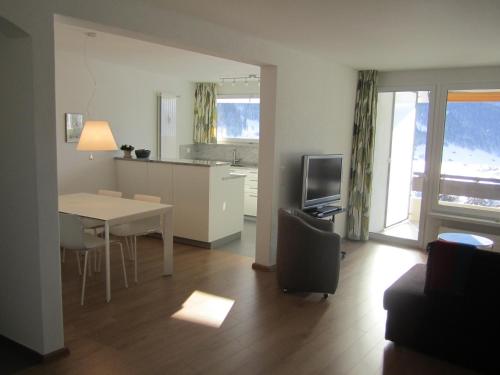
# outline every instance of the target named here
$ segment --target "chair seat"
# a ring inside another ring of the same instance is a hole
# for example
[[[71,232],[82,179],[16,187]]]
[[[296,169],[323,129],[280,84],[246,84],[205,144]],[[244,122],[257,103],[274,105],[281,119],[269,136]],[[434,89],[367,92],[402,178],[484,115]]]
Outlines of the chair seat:
[[[90,250],[93,249],[101,247],[105,247],[106,242],[104,238],[99,237],[84,233],[83,238],[85,244],[85,248]],[[118,243],[119,241],[114,240],[110,240],[109,242],[111,246],[114,243]]]
[[[102,220],[87,218],[82,218],[82,223],[85,229],[91,229],[101,227],[105,224],[104,223]]]
[[[102,238],[91,235],[90,234],[84,233],[83,235],[83,239],[85,246],[86,249],[94,249],[100,247],[104,247],[105,245],[105,240]]]
[[[154,218],[149,218],[119,225],[110,228],[110,233],[113,235],[122,237],[143,235],[148,233],[161,232],[161,230],[159,222],[159,218],[153,217]]]

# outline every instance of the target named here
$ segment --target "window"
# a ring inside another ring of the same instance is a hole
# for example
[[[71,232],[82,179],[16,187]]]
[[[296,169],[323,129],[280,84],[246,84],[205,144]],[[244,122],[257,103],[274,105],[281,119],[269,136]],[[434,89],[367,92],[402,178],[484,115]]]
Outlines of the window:
[[[249,97],[219,97],[217,100],[217,109],[218,113],[217,126],[217,137],[218,141],[237,141],[258,142],[259,138],[260,99]]]
[[[451,207],[459,207],[478,210],[500,212],[500,90],[459,90],[448,92],[439,189],[439,204]]]

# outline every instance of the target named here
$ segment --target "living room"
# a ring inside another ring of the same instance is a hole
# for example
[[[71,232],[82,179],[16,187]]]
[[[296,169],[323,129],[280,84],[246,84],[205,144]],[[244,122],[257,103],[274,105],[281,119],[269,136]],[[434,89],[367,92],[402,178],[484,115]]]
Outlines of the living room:
[[[9,87],[24,87],[19,104],[25,108],[23,122],[30,126],[21,127],[6,119],[2,132],[5,154],[20,155],[14,166],[5,159],[1,169],[5,176],[3,206],[12,216],[1,234],[12,253],[1,270],[9,281],[2,294],[7,302],[1,332],[44,355],[71,345],[71,331],[63,332],[57,207],[56,124],[53,31],[54,15],[63,15],[128,33],[143,39],[262,66],[261,119],[264,123],[258,158],[264,162],[259,171],[259,190],[256,262],[267,267],[274,266],[276,251],[276,213],[278,208],[297,205],[296,182],[300,174],[300,158],[303,154],[336,152],[345,154],[345,197],[347,193],[352,138],[357,70],[378,69],[387,85],[401,85],[404,90],[425,89],[438,83],[427,75],[429,68],[444,68],[433,72],[435,77],[451,74],[465,82],[475,79],[492,86],[499,81],[496,41],[498,9],[489,3],[481,7],[442,8],[437,5],[424,7],[419,15],[412,11],[420,5],[408,2],[402,9],[386,2],[384,12],[374,8],[362,13],[384,15],[382,19],[359,21],[360,8],[346,6],[323,12],[328,18],[335,16],[339,29],[328,34],[332,42],[305,33],[295,44],[286,44],[292,26],[279,31],[275,23],[260,32],[237,29],[244,18],[282,20],[288,17],[261,10],[257,16],[231,9],[239,18],[223,15],[218,24],[212,12],[200,19],[192,9],[178,9],[153,1],[123,1],[118,7],[116,2],[91,0],[86,2],[2,2],[0,6],[3,39],[25,41],[17,69],[26,68]],[[261,308],[274,318],[256,317],[253,323],[262,328],[252,342],[252,324],[231,336],[218,336],[221,345],[237,358],[253,353],[239,370],[250,372],[277,370],[281,360],[298,351],[303,343],[282,348],[279,344],[301,336],[314,340],[297,359],[302,360],[324,342],[323,363],[325,371],[344,355],[344,372],[354,372],[360,354],[352,346],[364,334],[371,331],[378,346],[376,352],[368,340],[363,348],[365,363],[375,362],[372,373],[383,369],[383,332],[377,331],[383,323],[380,291],[370,300],[370,285],[388,286],[388,282],[375,276],[381,262],[392,269],[383,275],[393,281],[415,263],[426,259],[421,251],[381,245],[370,242],[348,255],[341,271],[340,290],[327,304],[319,305],[315,297],[286,299],[276,291],[263,294],[263,300],[255,301],[252,297],[275,287],[275,275],[242,273],[249,283],[260,288],[241,287],[231,291],[233,298],[242,297],[241,305],[248,307],[232,323],[236,325]],[[123,348],[130,344],[120,341],[118,327],[108,327],[108,336],[99,338],[99,332],[94,332],[92,339],[98,354],[113,353],[117,362],[100,360],[116,371],[124,370],[127,353],[118,353],[108,345],[114,341]],[[396,362],[407,359],[423,372],[456,371],[462,370],[404,350],[391,365],[393,369],[403,369]],[[393,50],[402,23],[392,24],[391,20],[405,20],[421,33],[410,52],[408,47]],[[291,330],[282,329],[276,337],[267,337],[267,345],[255,346],[280,320],[288,307],[291,313],[286,321]],[[359,314],[348,328],[361,324],[354,338],[338,327],[348,321],[350,313],[344,311],[344,318],[335,321],[337,310],[349,310]],[[319,12],[303,9],[291,20],[324,20]],[[440,48],[433,37],[443,31],[450,48]],[[176,369],[197,372],[189,366],[189,356],[183,356]],[[156,348],[153,356],[144,355],[141,363],[159,361],[162,351]],[[195,333],[196,327],[187,325],[177,329],[186,337]],[[210,347],[204,346],[203,336],[194,347],[205,350],[204,359],[209,358]],[[329,326],[340,336],[333,337],[318,331]],[[157,287],[154,291],[167,298],[170,287]],[[430,217],[431,227],[438,228],[443,218]],[[144,345],[162,341],[166,338],[159,333]],[[345,220],[340,219],[338,233],[346,233]],[[298,316],[306,307],[310,324]],[[338,357],[327,351],[339,342]],[[373,315],[367,316],[370,303],[378,304]],[[239,346],[239,337],[249,337],[246,346]],[[223,273],[213,283],[227,283]],[[207,282],[213,274],[198,273]],[[187,338],[180,350],[187,350],[190,344]],[[185,281],[197,277],[194,272],[185,276]],[[476,67],[450,71],[447,67]],[[66,359],[68,368],[77,351]],[[483,224],[476,232],[488,234]],[[351,25],[358,25],[358,33],[351,32]],[[463,23],[472,24],[468,30],[462,30]],[[216,269],[225,269],[222,258]],[[155,312],[165,318],[166,309]],[[374,316],[379,324],[371,328]],[[4,91],[5,103],[11,93]],[[262,367],[252,368],[261,359]],[[26,231],[38,235],[26,237]],[[17,275],[25,275],[21,284]],[[307,30],[314,31],[314,21]],[[326,53],[318,52],[322,44]],[[247,269],[252,265],[240,261]],[[151,335],[158,326],[147,331]],[[166,371],[169,363],[161,364]],[[320,335],[325,341],[315,341]],[[275,367],[264,367],[271,362]]]

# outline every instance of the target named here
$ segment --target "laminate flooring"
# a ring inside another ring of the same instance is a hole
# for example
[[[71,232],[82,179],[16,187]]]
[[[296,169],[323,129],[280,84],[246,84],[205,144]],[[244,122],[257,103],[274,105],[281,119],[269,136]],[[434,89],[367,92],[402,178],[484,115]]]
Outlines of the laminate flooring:
[[[133,284],[132,263],[128,262],[130,288],[124,289],[118,253],[112,252],[112,301],[105,304],[104,274],[95,274],[88,283],[85,307],[79,305],[81,280],[78,276],[75,258],[69,252],[62,268],[65,339],[71,354],[66,357],[27,369],[26,374],[325,374],[473,374],[473,372],[392,344],[384,339],[385,312],[382,306],[382,296],[385,289],[414,264],[425,261],[423,252],[371,242],[363,243],[343,243],[348,256],[342,261],[339,286],[335,294],[324,300],[320,294],[284,294],[278,289],[275,272],[258,272],[251,269],[253,259],[226,251],[206,250],[178,244],[174,246],[174,275],[166,278],[161,275],[161,241],[151,238],[139,238],[139,284]],[[220,327],[200,324],[200,320],[182,320],[172,317],[180,310],[204,307],[186,302],[194,292],[201,292],[235,302]]]
[[[256,223],[255,219],[251,218],[245,218],[243,228],[240,239],[236,240],[217,248],[217,250],[230,252],[236,254],[254,258],[255,257],[256,235]]]

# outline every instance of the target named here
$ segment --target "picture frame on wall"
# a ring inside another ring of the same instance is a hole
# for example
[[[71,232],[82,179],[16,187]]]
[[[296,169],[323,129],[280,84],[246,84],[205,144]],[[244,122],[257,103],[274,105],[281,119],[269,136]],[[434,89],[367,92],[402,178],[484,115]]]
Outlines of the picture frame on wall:
[[[65,113],[65,129],[66,143],[78,143],[81,133],[83,129],[83,114],[75,113]]]

